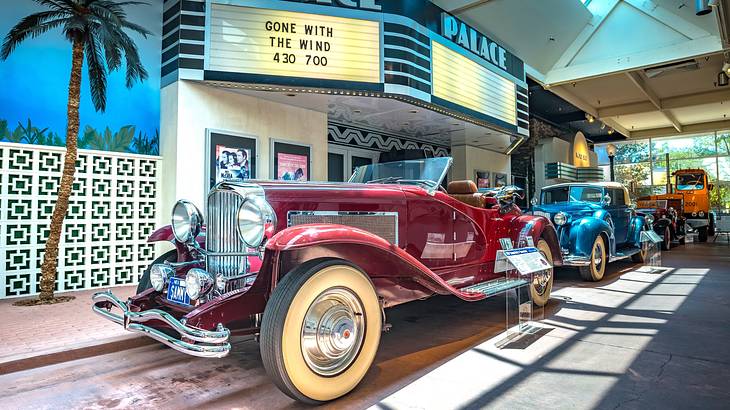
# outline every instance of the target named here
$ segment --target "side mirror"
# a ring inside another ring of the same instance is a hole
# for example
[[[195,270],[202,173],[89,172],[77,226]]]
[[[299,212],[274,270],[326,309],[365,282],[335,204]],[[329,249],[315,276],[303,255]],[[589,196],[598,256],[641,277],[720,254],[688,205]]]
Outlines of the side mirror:
[[[607,206],[611,204],[611,198],[609,194],[605,194],[605,196],[603,198],[603,205]]]
[[[537,197],[533,197],[530,202],[533,206],[537,205],[538,204],[538,200]]]

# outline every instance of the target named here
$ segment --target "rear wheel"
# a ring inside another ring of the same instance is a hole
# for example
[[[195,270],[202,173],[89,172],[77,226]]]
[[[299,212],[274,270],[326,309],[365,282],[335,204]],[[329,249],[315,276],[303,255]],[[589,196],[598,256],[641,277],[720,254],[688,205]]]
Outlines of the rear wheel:
[[[704,227],[698,228],[698,241],[701,242],[707,242],[708,238],[708,227],[706,226]]]
[[[664,251],[669,251],[671,247],[671,231],[669,227],[670,226],[666,226],[664,230],[663,237],[663,241],[661,245],[661,249]]]
[[[261,354],[265,369],[279,389],[294,399],[307,403],[315,404],[335,399],[346,394],[356,387],[371,366],[379,343],[382,324],[382,315],[375,290],[369,278],[355,266],[339,259],[303,265],[284,276],[273,292],[264,312],[261,328]]]
[[[532,284],[530,288],[531,296],[533,303],[538,306],[543,306],[547,304],[549,300],[553,283],[553,268],[533,274]],[[542,254],[548,262],[552,265],[553,261],[552,254],[549,245],[544,239],[540,239],[537,243],[536,247]]]
[[[590,265],[586,266],[580,266],[579,270],[582,278],[587,281],[600,281],[604,276],[607,260],[607,255],[605,242],[602,236],[598,235],[595,240],[592,248]]]

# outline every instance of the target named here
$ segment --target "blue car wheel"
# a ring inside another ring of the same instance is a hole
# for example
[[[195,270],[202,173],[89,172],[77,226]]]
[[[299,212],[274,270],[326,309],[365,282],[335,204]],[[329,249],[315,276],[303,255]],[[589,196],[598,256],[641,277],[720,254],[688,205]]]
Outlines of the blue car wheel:
[[[594,241],[590,257],[590,264],[586,266],[580,266],[579,270],[582,278],[587,281],[601,281],[604,275],[606,266],[608,261],[605,241],[601,235],[598,235]]]

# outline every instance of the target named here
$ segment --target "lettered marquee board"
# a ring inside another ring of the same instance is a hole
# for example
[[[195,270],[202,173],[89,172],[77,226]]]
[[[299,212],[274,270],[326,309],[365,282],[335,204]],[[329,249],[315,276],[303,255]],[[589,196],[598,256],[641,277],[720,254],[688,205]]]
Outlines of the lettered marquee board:
[[[162,87],[178,79],[204,80],[214,83],[233,83],[237,86],[259,90],[330,93],[398,98],[470,120],[498,127],[514,135],[528,137],[528,95],[523,62],[498,43],[428,1],[342,0],[196,0],[190,1],[170,0],[165,3],[163,30],[163,48]]]

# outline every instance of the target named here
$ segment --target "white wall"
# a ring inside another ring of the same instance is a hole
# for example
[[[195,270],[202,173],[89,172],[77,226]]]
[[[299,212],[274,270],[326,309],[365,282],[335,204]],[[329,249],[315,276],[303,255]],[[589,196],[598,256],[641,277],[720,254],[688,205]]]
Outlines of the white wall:
[[[511,182],[511,156],[471,146],[461,145],[459,146],[452,146],[451,153],[454,161],[451,174],[451,180],[474,180],[475,176],[475,170],[486,171],[493,173],[503,173],[508,175],[507,183]],[[492,184],[494,179],[492,174],[491,178]]]
[[[205,180],[206,170],[206,129],[213,129],[252,136],[258,138],[257,179],[270,179],[270,139],[276,139],[308,144],[312,145],[312,180],[327,180],[327,115],[324,113],[273,102],[194,82],[181,80],[162,89],[161,130],[161,154],[164,158],[163,173],[163,213],[169,214],[176,199],[184,198],[193,201],[202,211],[208,187]]]

